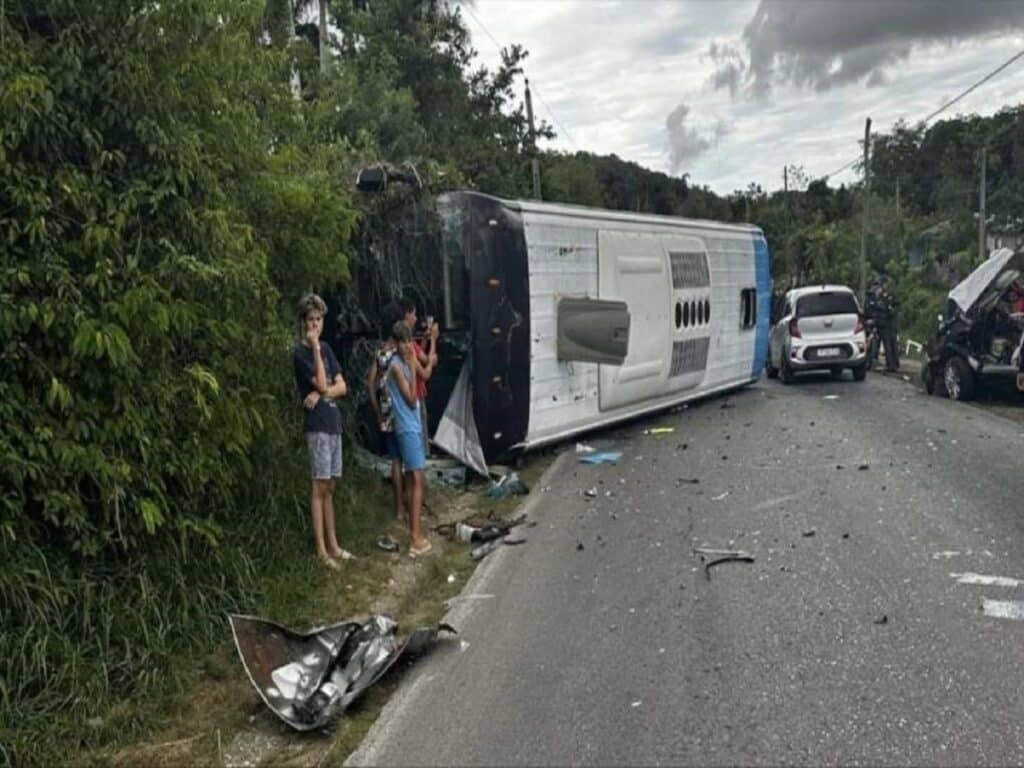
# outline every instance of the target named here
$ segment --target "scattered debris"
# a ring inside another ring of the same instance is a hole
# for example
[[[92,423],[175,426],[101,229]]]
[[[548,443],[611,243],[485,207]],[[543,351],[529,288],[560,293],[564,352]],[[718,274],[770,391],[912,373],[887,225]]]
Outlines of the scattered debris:
[[[498,481],[493,483],[487,494],[488,497],[494,499],[502,499],[512,495],[526,495],[530,491],[515,471],[502,476]]]
[[[816,535],[816,529],[812,528],[802,532],[802,536],[807,537],[812,537]]]
[[[857,469],[860,471],[864,471],[869,470],[870,466],[866,463],[858,465]]]
[[[593,453],[580,456],[579,461],[581,463],[595,465],[606,463],[616,464],[623,454],[620,452],[602,452],[598,453]]]
[[[834,394],[829,395],[824,396],[825,401],[826,400],[838,400],[839,396]]]
[[[1024,601],[1009,601],[984,599],[983,606],[983,611],[986,616],[1001,618],[1020,620],[1024,620]]]
[[[682,478],[677,478],[676,483],[677,487],[683,484],[691,484],[695,485],[700,483],[700,480],[697,478],[688,478],[690,479]]]
[[[637,708],[641,706],[642,702],[642,701],[638,700],[631,702],[631,707],[633,708]]]
[[[713,499],[711,500],[716,501],[722,500],[724,499],[730,495],[730,493],[731,492],[727,491],[717,496],[711,498]]]
[[[456,524],[455,529],[455,538],[462,543],[485,543],[502,537],[508,534],[510,526],[489,525],[482,527],[474,527],[461,522]]]
[[[578,541],[576,545],[576,550],[579,551],[584,551],[585,548],[583,543]]]
[[[455,575],[453,574],[449,574],[447,578],[447,584],[451,584],[455,583],[456,579]]]
[[[888,615],[883,615],[879,618],[875,619],[873,623],[877,625],[884,625],[888,623]]]
[[[578,454],[594,453],[596,449],[586,444],[580,443],[576,443],[575,452]]]
[[[648,435],[658,435],[671,434],[675,432],[675,427],[657,427],[655,428],[650,428],[644,430],[643,434]]]
[[[946,550],[948,551],[944,551],[933,553],[932,559],[949,559],[955,557],[959,557],[962,553],[959,551],[950,551]],[[970,552],[967,553],[969,556]]]
[[[843,540],[844,539],[848,539],[850,538],[850,534],[848,532],[844,532],[842,535]]]
[[[374,615],[364,623],[347,621],[300,634],[274,622],[250,616],[230,615],[230,622],[236,646],[247,675],[263,701],[277,717],[295,730],[309,731],[324,727],[378,680],[402,657],[419,655],[435,642],[440,631],[455,632],[448,624],[418,628],[400,645],[397,639],[397,623],[384,615]]]
[[[589,498],[593,498],[597,497],[598,493],[596,486],[592,487],[584,492],[584,496]]]
[[[710,568],[722,563],[729,562],[746,562],[751,563],[755,562],[755,558],[747,552],[738,551],[717,557],[707,562],[704,566],[705,577],[710,581]]]
[[[455,460],[450,458],[427,459],[424,476],[429,485],[442,485],[455,488],[463,488],[466,484],[466,467]],[[356,444],[352,449],[354,459],[356,463],[385,480],[390,480],[391,474],[391,462],[389,458],[379,456]]]
[[[390,536],[385,534],[377,538],[376,542],[376,546],[380,549],[387,552],[397,552],[399,549],[399,544]]]

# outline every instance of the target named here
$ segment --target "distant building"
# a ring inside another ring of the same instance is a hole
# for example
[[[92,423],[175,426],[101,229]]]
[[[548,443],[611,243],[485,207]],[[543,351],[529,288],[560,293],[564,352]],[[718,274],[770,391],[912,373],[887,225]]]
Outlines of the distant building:
[[[990,224],[986,228],[986,250],[989,254],[994,250],[1001,248],[1008,248],[1018,251],[1024,248],[1024,220],[1017,219]]]

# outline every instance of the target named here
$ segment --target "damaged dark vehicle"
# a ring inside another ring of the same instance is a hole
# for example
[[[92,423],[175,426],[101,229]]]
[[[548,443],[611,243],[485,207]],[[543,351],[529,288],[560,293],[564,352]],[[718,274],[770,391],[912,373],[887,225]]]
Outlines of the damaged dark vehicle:
[[[1024,339],[1024,283],[1021,279],[1024,258],[1010,249],[1001,249],[996,251],[964,280],[950,291],[946,315],[939,317],[939,326],[935,337],[925,346],[922,370],[922,381],[928,394],[943,394],[954,400],[971,400],[982,387],[1013,382],[1020,367],[1021,344]]]

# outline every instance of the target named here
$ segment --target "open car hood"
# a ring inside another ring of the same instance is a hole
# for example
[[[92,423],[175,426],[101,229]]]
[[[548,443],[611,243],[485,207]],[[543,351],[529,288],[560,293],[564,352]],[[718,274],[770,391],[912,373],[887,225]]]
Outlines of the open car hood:
[[[964,315],[968,313],[990,289],[994,288],[995,283],[1000,274],[1010,267],[1020,267],[1017,263],[1021,259],[1015,259],[1015,251],[1004,248],[993,252],[987,260],[980,265],[969,275],[949,292],[948,297]]]

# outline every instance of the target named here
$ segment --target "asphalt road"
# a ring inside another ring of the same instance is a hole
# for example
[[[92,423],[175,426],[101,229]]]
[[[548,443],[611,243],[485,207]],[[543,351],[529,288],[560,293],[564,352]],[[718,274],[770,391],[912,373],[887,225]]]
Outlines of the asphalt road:
[[[449,616],[462,633],[408,672],[397,695],[350,763],[395,765],[736,764],[993,765],[1024,762],[1024,621],[989,617],[982,610],[983,600],[1024,600],[1024,586],[962,584],[952,573],[1024,578],[1024,480],[1020,477],[1024,426],[974,407],[932,397],[894,377],[870,376],[864,384],[811,377],[787,388],[770,380],[725,397],[597,436],[592,444],[624,451],[619,465],[584,466],[566,452],[528,502],[536,527],[525,530],[527,544],[497,551],[479,570]],[[692,546],[748,550],[756,562],[725,562],[705,573]],[[650,426],[673,426],[675,433],[661,437],[642,434]]]

